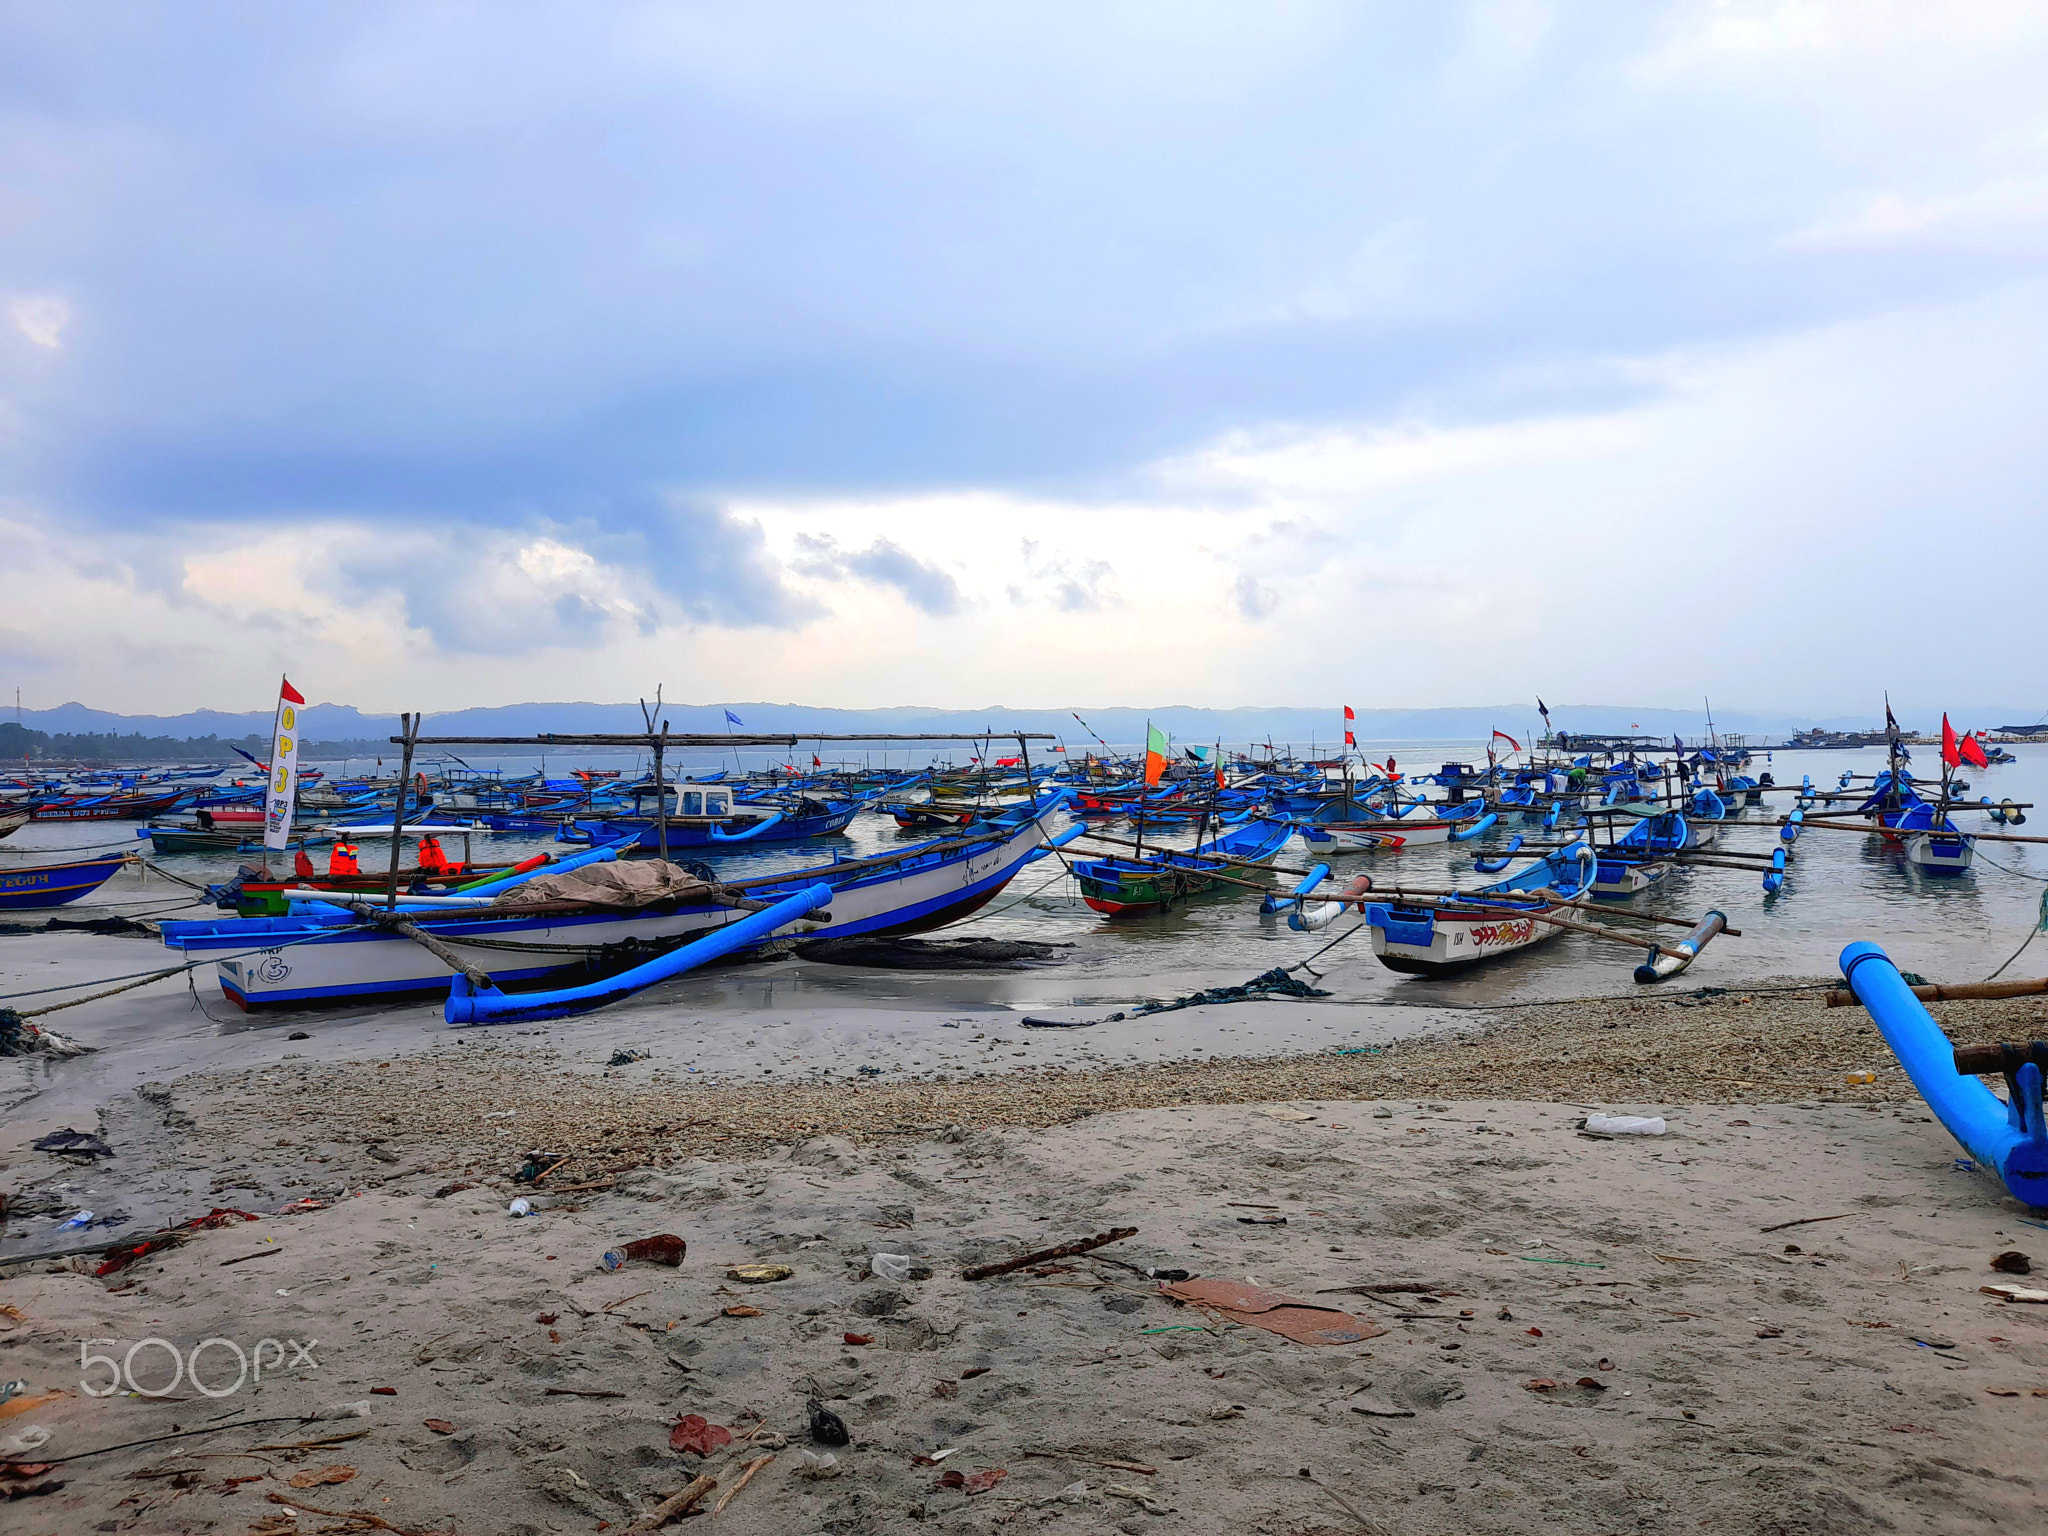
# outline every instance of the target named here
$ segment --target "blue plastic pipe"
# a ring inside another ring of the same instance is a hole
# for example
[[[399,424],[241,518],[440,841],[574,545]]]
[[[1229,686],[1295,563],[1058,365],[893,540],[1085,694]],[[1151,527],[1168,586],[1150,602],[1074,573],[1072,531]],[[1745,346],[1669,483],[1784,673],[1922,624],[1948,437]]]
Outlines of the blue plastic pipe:
[[[1989,1091],[1977,1078],[1956,1072],[1952,1044],[1880,947],[1864,941],[1847,945],[1839,957],[1842,974],[1883,1035],[1930,1109],[1974,1160],[1996,1171],[2012,1195],[2032,1206],[2048,1206],[2048,1130],[2043,1127],[2043,1086],[2040,1068],[2029,1061],[2015,1075],[2018,1092],[2010,1105]]]
[[[1079,823],[1053,836],[1044,844],[1033,850],[1023,859],[1022,864],[1029,864],[1050,856],[1054,850],[1063,848],[1089,830],[1086,823]]]
[[[1498,817],[1496,813],[1489,812],[1473,824],[1452,831],[1449,835],[1449,841],[1456,842],[1468,841],[1483,834],[1496,824]]]
[[[721,843],[733,843],[750,841],[787,819],[785,813],[778,811],[742,832],[727,834],[715,826],[709,829],[709,841]]]
[[[1292,892],[1285,895],[1274,893],[1266,895],[1261,901],[1261,915],[1274,915],[1294,905],[1295,899],[1309,894],[1331,874],[1328,863],[1316,863],[1298,883]]]
[[[832,889],[820,883],[657,958],[602,981],[571,988],[508,995],[495,987],[476,990],[461,973],[453,976],[444,1018],[451,1025],[517,1022],[571,1016],[603,1007],[656,983],[685,972],[751,944],[831,901]]]

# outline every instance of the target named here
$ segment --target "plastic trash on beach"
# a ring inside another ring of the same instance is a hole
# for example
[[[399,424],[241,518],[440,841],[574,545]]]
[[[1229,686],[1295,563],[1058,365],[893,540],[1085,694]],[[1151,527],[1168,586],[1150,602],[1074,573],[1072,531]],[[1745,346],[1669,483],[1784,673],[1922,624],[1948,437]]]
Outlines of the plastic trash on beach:
[[[508,1207],[508,1215],[515,1218],[529,1216],[532,1212],[533,1208],[530,1201],[524,1197],[520,1197],[513,1200]]]
[[[52,1432],[45,1426],[38,1424],[23,1425],[14,1435],[0,1438],[0,1455],[11,1457],[21,1457],[40,1448],[50,1440]]]
[[[373,1403],[367,1399],[330,1404],[319,1409],[308,1417],[315,1421],[348,1419],[352,1418],[369,1419],[373,1413]]]
[[[803,1449],[800,1453],[800,1463],[795,1470],[797,1476],[813,1480],[837,1477],[842,1470],[835,1455],[829,1452],[818,1453]]]
[[[1584,1128],[1597,1135],[1616,1136],[1660,1136],[1666,1133],[1667,1127],[1663,1117],[1594,1114],[1587,1117]]]
[[[909,1280],[914,1261],[907,1255],[876,1252],[870,1258],[870,1268],[876,1276],[894,1283]]]
[[[841,1418],[816,1400],[810,1400],[807,1405],[809,1418],[809,1432],[814,1443],[832,1447],[842,1447],[850,1444],[850,1432]]]
[[[679,1267],[684,1260],[687,1245],[681,1237],[671,1234],[660,1234],[647,1238],[633,1241],[605,1251],[600,1261],[606,1271],[615,1271],[632,1262],[647,1262]]]
[[[88,1209],[82,1209],[61,1224],[59,1230],[82,1230],[92,1225],[94,1218],[94,1213]]]

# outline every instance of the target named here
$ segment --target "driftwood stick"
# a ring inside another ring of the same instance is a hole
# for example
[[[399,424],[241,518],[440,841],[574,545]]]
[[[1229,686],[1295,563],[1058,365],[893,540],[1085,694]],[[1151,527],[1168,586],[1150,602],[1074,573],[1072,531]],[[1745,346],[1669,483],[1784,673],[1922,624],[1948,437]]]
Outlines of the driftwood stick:
[[[1855,1213],[1842,1213],[1835,1215],[1801,1218],[1779,1223],[1760,1229],[1762,1233],[1770,1233],[1796,1226],[1845,1219]]]
[[[1077,1256],[1135,1235],[1139,1229],[1132,1227],[1124,1227],[1062,1245],[1033,1252],[1002,1262],[969,1267],[961,1272],[964,1280],[973,1281],[1000,1276],[1037,1263]]]
[[[265,1495],[270,1502],[322,1516],[327,1519],[366,1525],[402,1536],[432,1536],[432,1533],[419,1528],[400,1526],[366,1510],[334,1511],[312,1505],[278,1492]]]
[[[1066,1451],[1040,1450],[1028,1450],[1020,1453],[1027,1457],[1065,1460],[1147,1475],[1156,1475],[1157,1467],[1134,1462],[1110,1459]]]
[[[269,1247],[221,1261],[217,1267],[226,1267],[282,1252],[282,1247]]]
[[[718,1486],[717,1479],[708,1475],[701,1475],[679,1493],[664,1501],[645,1517],[627,1528],[627,1536],[639,1536],[654,1531],[670,1519],[686,1513],[707,1494]]]
[[[771,1452],[758,1457],[748,1463],[735,1483],[720,1496],[711,1512],[715,1516],[721,1513],[755,1475],[759,1470],[775,1459],[775,1454]]]

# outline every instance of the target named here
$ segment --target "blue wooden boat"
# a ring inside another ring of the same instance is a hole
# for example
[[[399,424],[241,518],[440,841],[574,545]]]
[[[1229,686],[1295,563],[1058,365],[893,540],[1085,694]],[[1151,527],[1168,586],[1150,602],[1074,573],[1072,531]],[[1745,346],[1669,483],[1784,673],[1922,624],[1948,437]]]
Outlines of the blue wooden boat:
[[[98,889],[125,865],[130,855],[118,853],[94,859],[60,864],[0,866],[0,910],[29,910],[65,905]]]
[[[823,838],[843,832],[866,803],[861,799],[825,802],[801,796],[778,809],[764,804],[751,812],[734,807],[729,790],[721,787],[685,788],[677,797],[681,809],[666,822],[667,849],[718,851]],[[664,833],[653,816],[620,816],[601,819],[579,818],[556,834],[561,841],[605,843],[633,835],[641,848],[658,849]]]
[[[1561,902],[1585,896],[1593,881],[1598,860],[1590,845],[1579,842],[1551,853],[1516,874],[1459,897],[1432,904],[1368,903],[1364,911],[1374,954],[1388,969],[1434,977],[1556,937],[1563,929],[1540,918],[1561,911]],[[1305,927],[1323,914],[1304,911]]]
[[[1114,856],[1072,861],[1071,866],[1086,905],[1109,916],[1132,916],[1163,911],[1190,895],[1214,889],[1242,863],[1265,864],[1277,855],[1295,833],[1297,825],[1285,819],[1263,818],[1232,829],[1190,850],[1162,850],[1131,857]],[[1217,855],[1238,862],[1225,864]]]
[[[749,915],[728,905],[661,901],[636,909],[558,902],[529,907],[492,903],[531,874],[555,874],[615,858],[623,848],[609,845],[537,869],[498,877],[455,897],[401,899],[398,911],[501,985],[597,981],[616,970],[622,956],[642,959],[703,938]],[[425,949],[321,900],[294,902],[289,917],[163,922],[163,942],[195,959],[216,959],[222,991],[244,1009],[450,992],[450,968]],[[817,864],[742,883],[751,898],[774,904],[821,885],[830,892],[830,917],[807,931],[785,919],[772,936],[821,938],[924,932],[965,917],[995,897],[1021,869],[1078,829],[1049,838],[1041,822],[1061,801],[1054,794],[1019,817],[1005,816],[998,825],[879,858]]]

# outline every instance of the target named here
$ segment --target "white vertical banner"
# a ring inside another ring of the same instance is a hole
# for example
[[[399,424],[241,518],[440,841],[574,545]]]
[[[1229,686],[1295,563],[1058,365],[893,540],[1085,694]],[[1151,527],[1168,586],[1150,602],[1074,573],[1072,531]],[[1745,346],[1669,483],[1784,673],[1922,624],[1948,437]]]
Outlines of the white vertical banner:
[[[297,709],[304,704],[303,696],[284,678],[282,682],[272,741],[266,799],[264,844],[266,851],[284,851],[290,842],[298,776],[297,767],[299,744]]]

